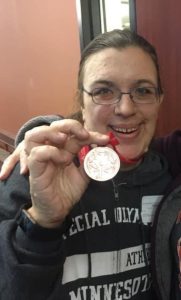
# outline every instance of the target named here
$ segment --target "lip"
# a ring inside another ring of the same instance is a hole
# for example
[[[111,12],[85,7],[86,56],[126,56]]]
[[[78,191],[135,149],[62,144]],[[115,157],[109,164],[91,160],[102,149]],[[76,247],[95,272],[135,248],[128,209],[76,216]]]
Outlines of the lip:
[[[136,138],[140,134],[141,128],[141,124],[137,125],[133,124],[120,125],[120,124],[116,126],[110,125],[110,127],[114,134],[117,138],[126,139],[132,139]]]

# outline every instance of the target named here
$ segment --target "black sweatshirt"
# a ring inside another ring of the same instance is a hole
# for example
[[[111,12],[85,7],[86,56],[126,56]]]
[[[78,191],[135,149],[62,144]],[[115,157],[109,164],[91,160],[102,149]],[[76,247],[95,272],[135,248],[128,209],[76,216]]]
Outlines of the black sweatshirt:
[[[167,161],[154,151],[149,151],[145,156],[143,163],[134,170],[126,172],[121,172],[112,180],[104,182],[91,181],[85,193],[70,214],[60,236],[50,241],[38,241],[28,237],[16,222],[17,215],[23,204],[31,203],[29,189],[28,176],[19,176],[19,164],[15,168],[8,180],[0,183],[0,239],[0,300],[29,300],[53,299],[72,300],[92,300],[137,299],[141,300],[156,299],[152,286],[152,282],[150,266],[151,256],[150,247],[152,226],[155,213],[160,204],[173,175],[167,165]],[[158,147],[164,146],[160,142]]]

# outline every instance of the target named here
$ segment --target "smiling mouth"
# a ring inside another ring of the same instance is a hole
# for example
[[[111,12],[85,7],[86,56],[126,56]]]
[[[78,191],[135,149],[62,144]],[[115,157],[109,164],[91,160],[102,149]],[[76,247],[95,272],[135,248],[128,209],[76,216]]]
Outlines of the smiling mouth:
[[[125,127],[120,128],[122,127],[115,127],[111,126],[111,129],[115,132],[123,134],[130,134],[135,133],[138,129],[138,127],[124,128]]]

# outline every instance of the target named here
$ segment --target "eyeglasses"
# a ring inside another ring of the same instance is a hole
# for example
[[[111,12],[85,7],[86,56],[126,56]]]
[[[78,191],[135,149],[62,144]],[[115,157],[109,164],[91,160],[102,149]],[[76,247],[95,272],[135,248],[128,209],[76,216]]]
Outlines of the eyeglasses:
[[[110,87],[112,88],[104,87],[96,88],[91,92],[89,92],[84,88],[81,89],[90,96],[92,97],[92,101],[96,104],[103,105],[109,105],[118,103],[121,99],[122,95],[126,94],[130,96],[130,98],[134,103],[143,104],[151,104],[156,102],[159,100],[160,92],[159,88],[155,87],[143,86],[145,87],[138,87],[130,89],[129,92],[123,92],[118,89],[115,87]]]

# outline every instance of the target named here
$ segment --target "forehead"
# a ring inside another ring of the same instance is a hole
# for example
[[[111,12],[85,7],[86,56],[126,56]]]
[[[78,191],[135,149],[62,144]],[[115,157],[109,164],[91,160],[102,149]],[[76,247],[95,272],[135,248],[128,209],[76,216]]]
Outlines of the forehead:
[[[155,83],[157,82],[157,75],[156,68],[152,59],[148,53],[144,52],[141,48],[135,47],[129,47],[124,49],[118,49],[110,48],[102,50],[99,52],[91,55],[88,59],[85,65],[84,70],[84,84],[90,84],[94,82],[102,79],[106,80],[110,80],[118,84],[124,82],[130,83],[141,79],[152,81]]]

